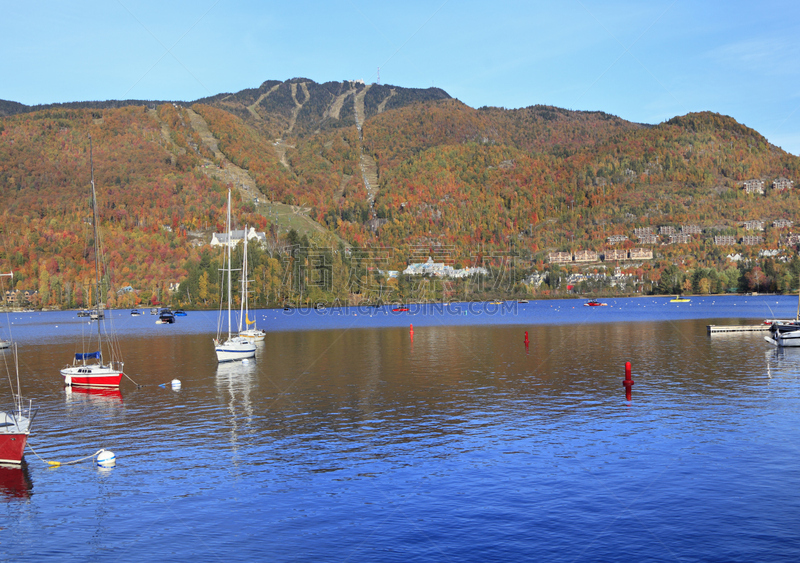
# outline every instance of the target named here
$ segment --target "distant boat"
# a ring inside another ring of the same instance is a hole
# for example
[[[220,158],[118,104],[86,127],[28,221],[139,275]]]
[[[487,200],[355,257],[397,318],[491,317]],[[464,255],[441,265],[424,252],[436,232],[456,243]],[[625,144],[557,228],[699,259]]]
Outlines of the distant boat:
[[[140,316],[140,312],[136,309],[132,309],[131,312],[131,316]]]
[[[60,371],[66,385],[90,386],[110,388],[115,388],[119,386],[123,372],[123,362],[116,357],[119,347],[106,342],[111,358],[110,362],[104,363],[103,358],[103,332],[101,327],[103,323],[97,322],[97,350],[93,352],[76,353],[72,364],[64,367]],[[97,202],[93,170],[93,164],[90,135],[91,196],[92,200],[94,241],[95,277],[97,307],[90,315],[97,315],[98,320],[104,318],[100,297],[101,293],[99,256],[101,256],[98,232],[98,219]],[[110,337],[113,338],[113,332]]]
[[[249,303],[248,280],[248,239],[244,236],[244,249],[242,267],[242,294],[238,336],[242,337],[254,342],[260,342],[264,341],[266,335],[265,331],[258,329],[256,325],[256,317],[252,320],[249,319]],[[245,320],[245,329],[242,328],[242,320]],[[247,231],[247,225],[244,230]]]
[[[169,310],[160,312],[159,318],[156,322],[156,324],[174,324],[176,321],[174,314]]]
[[[187,316],[187,313],[182,309],[177,309],[174,313],[175,316]]]
[[[80,317],[88,317],[90,316],[90,312],[87,310],[81,310],[83,311],[78,311],[77,316]]]
[[[11,341],[10,340],[6,340],[0,339],[0,349],[6,349],[10,347],[11,343]]]
[[[678,303],[690,302],[690,299],[679,295],[672,298],[669,302]]]
[[[526,304],[530,302],[526,299],[521,299],[517,301],[520,304]]]
[[[158,308],[157,308],[154,307],[150,309],[150,314],[153,315],[157,315],[159,312]]]
[[[392,309],[393,312],[408,312],[409,310],[409,308],[405,306],[401,306]]]
[[[607,306],[607,303],[601,302],[596,299],[591,299],[585,303],[584,302],[584,306],[594,307],[601,306]]]

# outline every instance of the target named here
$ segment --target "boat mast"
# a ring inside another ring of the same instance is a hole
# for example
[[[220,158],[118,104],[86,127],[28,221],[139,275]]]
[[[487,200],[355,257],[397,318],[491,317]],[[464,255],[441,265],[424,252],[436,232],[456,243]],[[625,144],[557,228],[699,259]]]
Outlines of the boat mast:
[[[89,137],[90,145],[90,160],[91,180],[93,219],[94,249],[95,259],[95,275],[96,281],[95,286],[95,290],[97,301],[97,311],[98,319],[97,323],[98,333],[98,345],[100,349],[100,362],[102,365],[102,351],[100,317],[101,304],[100,287],[99,262],[98,218],[96,194],[93,172],[93,151],[92,138],[90,133]]]
[[[240,309],[240,316],[238,326],[238,331],[242,333],[242,326],[243,318],[246,319],[248,310],[246,305],[247,293],[247,250],[248,246],[247,231],[247,225],[245,225],[244,236],[244,250],[242,272],[242,299]],[[248,328],[245,321],[245,330]]]
[[[228,306],[228,340],[231,341],[231,299],[232,295],[231,290],[231,271],[232,267],[231,260],[232,262],[231,243],[231,193],[229,188],[228,195],[227,224],[226,226],[228,235],[227,240],[228,268],[227,276],[228,278],[227,296]]]

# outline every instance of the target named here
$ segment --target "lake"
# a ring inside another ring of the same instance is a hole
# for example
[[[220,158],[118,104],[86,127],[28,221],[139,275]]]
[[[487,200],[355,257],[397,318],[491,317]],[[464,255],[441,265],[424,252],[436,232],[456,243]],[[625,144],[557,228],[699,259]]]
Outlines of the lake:
[[[73,312],[2,314],[0,335],[18,342],[22,391],[38,407],[24,469],[0,468],[0,560],[5,561],[408,561],[800,561],[800,380],[800,349],[777,350],[764,341],[762,332],[708,336],[708,324],[756,324],[766,318],[795,317],[796,296],[717,296],[670,304],[668,297],[607,299],[605,307],[583,307],[584,299],[492,304],[409,305],[409,312],[370,308],[255,311],[259,327],[269,332],[254,361],[217,364],[213,349],[217,312],[190,312],[172,325],[156,325],[154,315],[115,311],[110,315],[124,356],[126,374],[119,393],[64,389],[59,372],[96,327]],[[90,456],[104,447],[118,456],[115,468],[102,469],[89,461],[49,468],[44,459],[66,462]],[[633,401],[626,401],[622,383],[626,361],[633,366]],[[7,382],[3,384],[4,406],[11,406]],[[174,377],[182,381],[179,391],[168,385]],[[13,355],[4,350],[3,361],[10,367]]]

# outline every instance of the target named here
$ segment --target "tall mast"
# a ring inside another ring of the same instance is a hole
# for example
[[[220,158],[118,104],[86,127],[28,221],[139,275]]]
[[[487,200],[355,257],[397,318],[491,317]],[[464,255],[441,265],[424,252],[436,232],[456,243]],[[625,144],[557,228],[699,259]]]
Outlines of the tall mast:
[[[100,281],[99,266],[99,251],[98,228],[98,216],[96,194],[93,172],[93,151],[92,138],[90,133],[89,137],[90,143],[90,159],[91,181],[92,197],[93,219],[94,248],[95,260],[95,275],[96,279],[95,288],[95,292],[97,300],[97,311],[98,319],[97,323],[98,333],[98,342],[100,349],[101,357],[102,355],[101,334],[101,330],[99,318],[101,307]]]
[[[228,196],[227,223],[226,227],[228,235],[227,240],[228,266],[228,286],[227,290],[228,310],[228,340],[231,340],[231,299],[232,295],[231,290],[231,272],[232,266],[231,237],[231,193],[229,189]]]
[[[240,315],[238,327],[238,330],[241,334],[243,319],[247,319],[247,267],[248,269],[247,254],[248,243],[247,234],[248,226],[245,224],[244,237],[244,249],[242,273],[242,297],[240,307]],[[245,329],[249,328],[245,322]]]

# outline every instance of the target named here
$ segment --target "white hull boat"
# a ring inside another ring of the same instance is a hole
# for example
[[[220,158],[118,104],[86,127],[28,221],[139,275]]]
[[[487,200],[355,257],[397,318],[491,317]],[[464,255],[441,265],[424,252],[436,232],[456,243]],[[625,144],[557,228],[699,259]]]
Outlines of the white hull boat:
[[[225,248],[227,267],[227,338],[223,341],[221,328],[222,322],[222,307],[220,307],[220,319],[217,336],[214,340],[215,350],[218,362],[241,360],[251,358],[255,356],[256,345],[249,340],[240,336],[233,336],[232,332],[231,309],[232,296],[231,287],[231,272],[232,268],[231,261],[232,250],[229,243]],[[229,189],[228,196],[228,207],[226,228],[228,235],[228,241],[230,241],[231,225],[231,194]],[[241,297],[246,300],[246,293]]]

